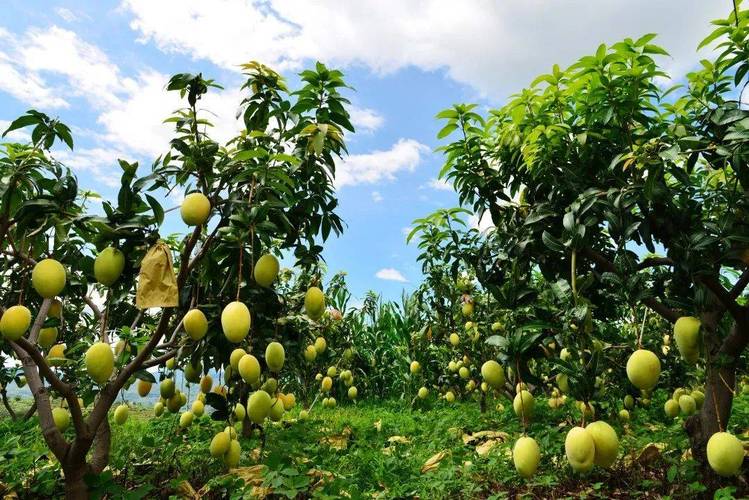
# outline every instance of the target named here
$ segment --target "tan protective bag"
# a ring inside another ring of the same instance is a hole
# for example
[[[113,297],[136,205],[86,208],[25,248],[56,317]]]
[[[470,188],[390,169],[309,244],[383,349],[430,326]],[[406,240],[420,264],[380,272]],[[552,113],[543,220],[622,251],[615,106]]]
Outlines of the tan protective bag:
[[[176,307],[178,303],[178,290],[170,248],[163,240],[159,240],[148,250],[141,263],[136,296],[136,306],[141,309],[156,307]]]

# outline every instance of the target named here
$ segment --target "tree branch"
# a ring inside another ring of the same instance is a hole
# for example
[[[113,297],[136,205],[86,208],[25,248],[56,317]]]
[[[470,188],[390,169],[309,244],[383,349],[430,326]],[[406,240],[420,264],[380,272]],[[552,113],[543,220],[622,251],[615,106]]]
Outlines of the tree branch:
[[[641,270],[652,267],[665,266],[675,266],[675,262],[669,258],[665,257],[651,257],[645,259],[638,264],[638,270]]]
[[[161,339],[166,331],[173,312],[175,308],[165,308],[162,313],[159,323],[152,337],[142,350],[132,361],[121,370],[115,379],[104,387],[100,394],[99,402],[95,406],[88,419],[89,428],[98,429],[98,427],[106,416],[119,391],[124,385],[133,373],[139,369],[150,355]]]
[[[31,406],[24,415],[23,419],[26,420],[33,416],[37,409],[37,403],[35,399]]]
[[[201,247],[196,255],[189,263],[188,268],[188,272],[192,270],[197,263],[205,254],[205,253],[210,246],[215,236],[220,228],[226,225],[226,219],[222,218],[209,236]]]
[[[742,274],[737,281],[733,286],[729,294],[732,299],[738,298],[743,292],[747,285],[749,285],[749,266]]]
[[[742,322],[746,316],[747,310],[738,304],[732,296],[730,292],[724,288],[720,282],[714,276],[698,275],[694,279],[710,290],[713,295],[717,298],[723,308],[724,307],[736,321]]]
[[[137,327],[141,320],[143,316],[143,310],[139,309],[136,315],[136,316],[130,326],[130,330],[132,331],[133,330]]]
[[[117,374],[116,378],[104,387],[100,393],[99,400],[89,416],[87,422],[90,429],[98,429],[116,398],[118,392],[135,372],[142,367],[153,351],[159,344],[167,330],[172,316],[175,310],[172,306],[163,309],[161,318],[151,338],[139,354]],[[181,254],[179,272],[177,278],[177,285],[180,289],[186,280],[189,268],[190,256],[197,242],[202,231],[202,226],[196,226],[186,243]]]
[[[99,308],[88,295],[84,295],[83,298],[84,301],[92,311],[97,320],[101,320],[102,314],[100,309]]]
[[[64,438],[55,425],[51,410],[51,406],[48,393],[44,387],[40,376],[30,355],[28,354],[15,343],[11,343],[11,347],[14,349],[22,364],[29,388],[37,405],[40,425],[44,439],[50,449],[59,460],[63,460],[71,446]]]
[[[71,385],[61,381],[54,373],[38,349],[25,338],[21,338],[17,341],[11,343],[15,350],[16,346],[26,352],[33,360],[40,372],[53,388],[63,396],[67,402],[77,435],[85,434],[85,424],[79,404],[75,393]]]
[[[642,303],[664,318],[672,323],[674,323],[680,316],[677,312],[671,309],[657,299],[652,297],[642,299]],[[588,257],[607,271],[616,274],[616,266],[604,255],[594,250],[586,248],[580,250],[581,255]]]
[[[51,299],[44,299],[41,305],[37,315],[34,322],[28,335],[28,341],[33,344],[37,342],[38,336],[41,329],[48,315],[49,309],[51,305],[52,301]]]
[[[153,358],[143,363],[142,368],[146,369],[155,366],[159,365],[174,357],[178,353],[178,349],[173,349],[158,357]]]
[[[7,392],[4,386],[0,390],[0,396],[2,399],[3,404],[8,412],[8,413],[12,420],[16,421],[17,417],[15,412],[12,407],[11,407],[7,398]]]

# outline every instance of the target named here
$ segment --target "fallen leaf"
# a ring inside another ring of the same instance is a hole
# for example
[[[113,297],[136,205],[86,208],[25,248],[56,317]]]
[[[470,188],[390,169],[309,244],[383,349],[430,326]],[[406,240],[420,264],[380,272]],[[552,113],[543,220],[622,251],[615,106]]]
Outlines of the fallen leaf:
[[[509,438],[509,434],[499,431],[480,431],[473,434],[464,434],[462,437],[464,444],[468,445],[474,442],[489,439],[495,439],[503,441],[507,440]]]
[[[327,482],[331,482],[334,478],[334,474],[328,471],[323,471],[318,469],[310,468],[306,474],[308,476],[317,481],[312,484],[310,488],[315,489],[323,486]]]
[[[403,436],[391,436],[388,440],[389,443],[395,443],[408,444],[412,441],[411,440]]]
[[[185,480],[178,484],[176,490],[177,496],[183,499],[191,499],[198,500],[202,497],[194,489],[188,481]]]
[[[352,431],[349,427],[345,427],[341,434],[324,437],[319,441],[323,444],[326,444],[332,448],[340,450],[342,449],[346,449],[348,445],[348,441]]]
[[[382,421],[380,420],[378,420],[374,422],[374,428],[379,432],[381,431],[382,425]]]
[[[479,456],[486,456],[491,450],[494,446],[498,445],[502,441],[498,439],[490,439],[481,444],[476,447],[476,451]]]
[[[641,465],[646,465],[652,463],[660,457],[661,453],[667,446],[665,443],[649,443],[642,449],[634,460],[637,463]],[[630,457],[625,457],[625,465],[631,465],[633,461]]]
[[[230,474],[240,478],[248,485],[258,486],[262,484],[265,470],[265,466],[261,465],[255,465],[253,466],[230,469]]]
[[[447,456],[448,452],[447,450],[443,450],[434,455],[427,460],[422,467],[420,472],[424,473],[436,469],[441,461]]]

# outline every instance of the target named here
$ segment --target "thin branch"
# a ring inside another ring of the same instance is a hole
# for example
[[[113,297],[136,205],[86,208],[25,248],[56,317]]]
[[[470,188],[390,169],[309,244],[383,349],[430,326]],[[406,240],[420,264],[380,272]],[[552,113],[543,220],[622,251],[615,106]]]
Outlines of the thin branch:
[[[24,420],[26,420],[30,418],[36,413],[37,407],[37,403],[35,399],[31,406],[24,415]]]
[[[730,297],[734,299],[738,298],[743,292],[747,285],[749,285],[749,266],[742,274],[737,281],[733,286],[729,293]]]
[[[681,316],[677,312],[671,309],[653,297],[648,297],[641,300],[642,303],[667,320],[673,323]],[[607,271],[612,273],[616,273],[616,267],[606,256],[594,250],[586,248],[582,248],[581,254],[589,258],[599,265]]]
[[[217,233],[220,228],[226,226],[226,219],[221,219],[217,225],[205,241],[198,251],[196,255],[189,263],[188,268],[188,272],[192,271],[194,267],[205,254],[207,250],[210,246]]]
[[[16,420],[17,416],[15,412],[12,407],[11,407],[7,398],[7,393],[5,387],[2,387],[2,389],[0,389],[0,396],[2,399],[3,404],[12,420]]]
[[[136,316],[130,326],[130,330],[132,331],[136,329],[136,328],[140,322],[143,316],[143,310],[139,309],[136,315]]]
[[[155,366],[157,366],[167,361],[177,355],[179,349],[173,349],[158,357],[153,358],[143,363],[142,368],[146,369]]]
[[[84,295],[83,298],[84,301],[92,311],[97,320],[101,319],[102,314],[99,308],[88,295]]]
[[[645,259],[638,264],[638,270],[641,270],[652,267],[665,266],[675,266],[675,262],[669,258],[665,257],[651,257]]]
[[[175,308],[165,308],[153,336],[137,356],[127,365],[122,369],[113,381],[106,385],[100,394],[99,400],[88,418],[88,424],[90,428],[97,429],[107,414],[119,391],[127,381],[143,364],[148,358],[163,336],[166,331]]]
[[[173,331],[168,340],[166,344],[168,345],[172,345],[175,341],[178,334],[183,324],[183,319],[181,319]],[[161,346],[164,347],[164,345]]]
[[[38,336],[45,321],[47,317],[52,301],[51,299],[44,299],[41,305],[37,315],[29,333],[28,337],[28,341],[33,344],[37,342]]]
[[[726,290],[718,280],[711,276],[697,275],[695,280],[702,284],[712,292],[719,301],[722,306],[728,311],[735,320],[740,321],[746,317],[747,310],[737,303],[728,290]]]

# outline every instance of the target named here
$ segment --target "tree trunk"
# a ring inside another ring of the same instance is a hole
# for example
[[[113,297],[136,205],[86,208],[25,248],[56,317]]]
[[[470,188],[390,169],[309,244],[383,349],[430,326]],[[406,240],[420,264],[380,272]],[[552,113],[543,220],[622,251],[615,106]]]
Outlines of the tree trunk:
[[[85,463],[79,464],[73,464],[65,466],[63,468],[65,476],[65,498],[68,500],[87,500],[89,497],[87,484],[85,482],[84,477],[88,469]]]
[[[705,400],[700,411],[686,420],[684,425],[689,437],[693,457],[700,463],[706,478],[716,479],[707,462],[706,450],[707,442],[714,433],[726,430],[731,413],[737,364],[742,351],[746,348],[749,337],[749,330],[742,324],[734,323],[728,335],[720,345],[714,326],[711,332],[710,325],[706,325],[708,338],[706,348],[709,353],[709,361],[706,368]]]

